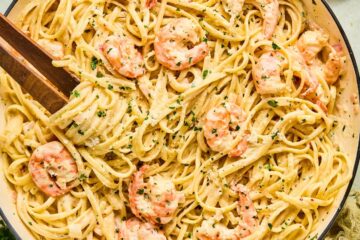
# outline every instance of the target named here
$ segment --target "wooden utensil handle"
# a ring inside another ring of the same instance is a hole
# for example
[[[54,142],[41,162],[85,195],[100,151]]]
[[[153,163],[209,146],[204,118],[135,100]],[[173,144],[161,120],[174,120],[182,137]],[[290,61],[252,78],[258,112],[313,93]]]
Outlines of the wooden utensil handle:
[[[79,82],[78,78],[67,70],[63,68],[57,68],[52,65],[52,60],[51,56],[40,47],[37,43],[27,36],[13,24],[4,16],[0,13],[0,37],[4,38],[4,39],[26,59],[43,75],[57,87],[64,95],[69,97],[72,90],[77,86]]]
[[[6,42],[4,39],[0,38],[0,63],[1,67],[15,79],[32,97],[43,105],[50,113],[54,113],[62,107],[68,102],[68,98],[62,93],[43,76],[36,71],[25,59],[10,46]]]

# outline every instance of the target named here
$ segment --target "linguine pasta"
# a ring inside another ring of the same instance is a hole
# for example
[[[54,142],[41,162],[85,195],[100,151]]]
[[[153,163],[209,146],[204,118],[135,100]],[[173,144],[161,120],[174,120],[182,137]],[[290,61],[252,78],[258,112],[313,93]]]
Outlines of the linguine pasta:
[[[349,158],[337,148],[328,135],[336,124],[334,113],[337,85],[330,84],[319,74],[318,78],[322,104],[303,95],[308,85],[292,56],[292,49],[309,26],[301,2],[297,0],[279,0],[279,18],[271,38],[263,38],[264,6],[258,1],[245,1],[239,14],[231,12],[236,8],[231,1],[197,1],[161,0],[152,8],[147,8],[147,1],[83,0],[31,0],[23,11],[18,23],[22,30],[37,41],[43,39],[63,43],[64,55],[53,62],[55,66],[66,67],[79,76],[81,83],[72,91],[69,103],[52,116],[27,94],[23,94],[19,86],[2,70],[0,75],[1,95],[7,105],[5,113],[6,125],[1,134],[2,156],[5,176],[16,192],[17,213],[36,239],[119,239],[119,225],[134,216],[130,208],[129,187],[133,174],[144,165],[148,166],[145,177],[160,176],[171,180],[177,191],[184,195],[168,224],[154,224],[168,239],[241,239],[237,238],[201,238],[198,230],[205,227],[204,222],[212,221],[214,225],[234,230],[244,219],[238,208],[239,195],[234,187],[237,183],[246,186],[257,214],[258,224],[245,239],[316,239],[311,234],[322,220],[319,212],[330,207],[341,188],[347,184],[351,177]],[[180,71],[169,70],[157,61],[154,46],[157,33],[174,18],[189,18],[199,29],[199,40],[207,44],[209,52],[202,61]],[[45,195],[34,182],[28,168],[30,158],[36,148],[54,140],[61,141],[76,162],[78,177],[71,183],[75,186],[64,195],[54,197]],[[113,69],[109,60],[101,50],[101,46],[110,35],[125,36],[132,40],[144,58],[144,74],[134,79],[123,76]],[[224,151],[213,151],[204,129],[208,112],[229,103],[237,104],[247,117],[232,132],[234,138],[227,142]],[[287,62],[281,70],[282,92],[267,94],[259,93],[262,84],[255,82],[252,70],[264,53],[278,52]],[[246,135],[246,150],[239,156],[230,156],[229,151],[238,145]]]

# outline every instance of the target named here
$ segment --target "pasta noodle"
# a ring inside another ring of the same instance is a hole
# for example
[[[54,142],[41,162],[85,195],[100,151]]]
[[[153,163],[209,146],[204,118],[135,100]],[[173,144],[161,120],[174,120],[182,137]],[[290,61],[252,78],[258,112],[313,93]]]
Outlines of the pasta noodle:
[[[235,14],[230,11],[235,9],[231,1],[209,1],[161,0],[152,8],[147,7],[148,1],[82,0],[31,0],[19,18],[19,27],[36,41],[55,41],[63,45],[64,55],[52,63],[58,67],[67,67],[81,78],[81,83],[72,91],[69,103],[52,116],[26,93],[2,70],[0,75],[1,95],[7,104],[5,113],[6,125],[1,134],[2,156],[6,178],[14,186],[18,214],[37,239],[119,239],[119,225],[133,216],[129,191],[133,175],[143,166],[148,166],[144,177],[157,176],[171,180],[177,191],[184,196],[169,223],[161,224],[161,232],[169,239],[241,239],[236,234],[231,238],[206,238],[198,233],[205,223],[213,221],[213,225],[233,229],[245,220],[238,205],[239,195],[234,187],[240,184],[246,186],[255,209],[258,225],[246,239],[304,239],[311,236],[321,222],[320,212],[331,206],[340,189],[348,183],[351,177],[349,160],[328,137],[336,123],[334,111],[337,87],[318,75],[322,104],[303,95],[309,83],[292,57],[292,49],[308,26],[305,12],[299,0],[279,0],[279,16],[272,38],[262,38],[265,6],[259,1],[245,1],[241,11]],[[78,174],[70,191],[60,196],[48,196],[35,184],[29,169],[29,161],[35,149],[55,139],[59,140],[70,153],[76,164]],[[154,48],[157,36],[168,23],[177,18],[189,19],[200,29],[198,36],[209,49],[204,60],[178,71],[171,70],[159,61]],[[144,59],[144,74],[133,80],[111,67],[112,63],[101,50],[110,35],[126,36],[134,42]],[[236,104],[246,117],[231,132],[236,136],[227,141],[225,151],[214,151],[206,132],[207,114],[230,103]],[[281,93],[261,94],[268,90],[254,79],[254,67],[266,53],[275,51],[282,56],[279,62],[288,61],[281,69]],[[233,157],[229,151],[243,143],[246,135],[246,151]]]

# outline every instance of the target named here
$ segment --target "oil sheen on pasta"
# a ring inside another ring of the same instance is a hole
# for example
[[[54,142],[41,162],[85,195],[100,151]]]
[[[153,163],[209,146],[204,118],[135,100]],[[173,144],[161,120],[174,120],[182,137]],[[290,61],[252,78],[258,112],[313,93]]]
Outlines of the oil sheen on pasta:
[[[348,159],[327,136],[335,125],[334,107],[344,59],[340,44],[333,44],[325,30],[308,20],[300,1],[294,0],[233,1],[229,0],[196,1],[176,0],[149,1],[71,0],[31,0],[20,15],[18,25],[53,56],[55,66],[68,68],[82,79],[80,85],[72,91],[69,103],[52,116],[27,94],[23,94],[19,86],[2,70],[0,75],[1,95],[6,103],[6,125],[1,134],[2,159],[7,180],[13,185],[16,196],[17,214],[37,239],[151,239],[315,239],[313,232],[322,220],[320,213],[330,207],[341,188],[347,184],[351,176]]]

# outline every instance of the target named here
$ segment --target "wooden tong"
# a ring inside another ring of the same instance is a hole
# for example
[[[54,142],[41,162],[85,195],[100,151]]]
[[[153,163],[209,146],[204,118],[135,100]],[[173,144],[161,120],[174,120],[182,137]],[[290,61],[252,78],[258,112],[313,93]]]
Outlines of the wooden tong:
[[[0,13],[0,66],[21,85],[22,88],[27,92],[36,100],[42,104],[50,113],[54,113],[67,103],[72,90],[78,85],[79,79],[74,75],[70,73],[67,69],[54,67],[52,64],[52,57],[46,52],[34,41],[27,36],[13,24],[4,16]]]

